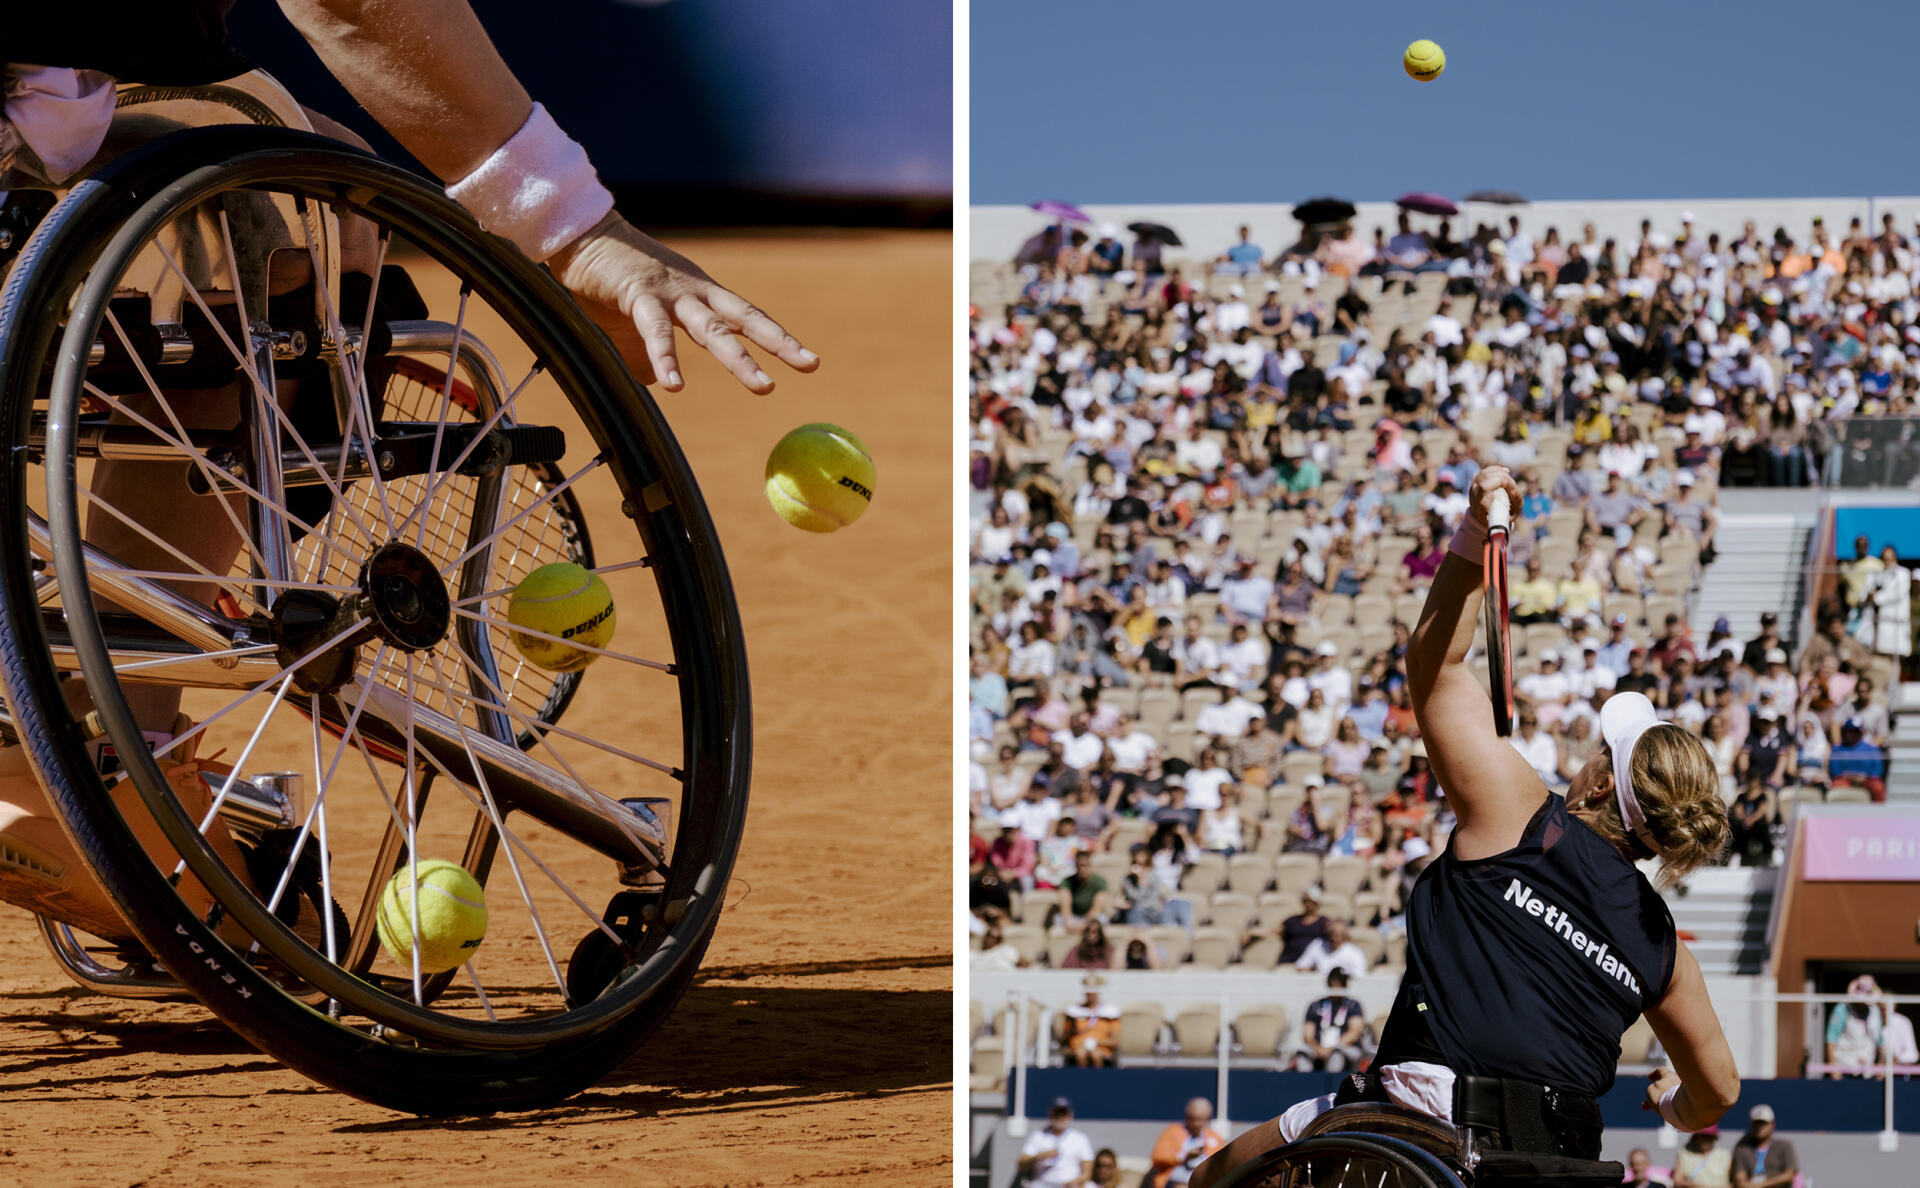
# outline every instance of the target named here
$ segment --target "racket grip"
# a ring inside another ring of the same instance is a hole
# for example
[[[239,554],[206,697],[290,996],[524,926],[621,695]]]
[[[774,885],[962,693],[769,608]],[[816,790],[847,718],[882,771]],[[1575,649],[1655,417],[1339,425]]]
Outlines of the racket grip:
[[[1496,490],[1490,494],[1488,501],[1488,529],[1505,531],[1510,528],[1511,520],[1510,498],[1506,490]]]

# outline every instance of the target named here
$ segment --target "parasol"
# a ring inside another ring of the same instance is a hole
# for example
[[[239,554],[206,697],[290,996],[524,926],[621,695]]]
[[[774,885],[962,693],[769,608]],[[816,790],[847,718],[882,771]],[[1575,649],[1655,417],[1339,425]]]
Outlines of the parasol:
[[[1413,192],[1402,196],[1395,202],[1398,207],[1414,212],[1437,216],[1452,216],[1458,214],[1458,208],[1452,201],[1440,195],[1428,192]]]
[[[1173,229],[1165,225],[1151,222],[1135,222],[1128,225],[1128,229],[1144,240],[1151,240],[1170,246],[1184,246],[1183,241]]]
[[[1346,222],[1354,217],[1356,209],[1352,202],[1337,198],[1321,197],[1307,200],[1294,207],[1292,213],[1295,219],[1306,225],[1322,225]]]
[[[1030,208],[1042,214],[1061,221],[1085,224],[1092,224],[1094,220],[1086,212],[1071,204],[1054,200],[1039,200],[1029,204]]]

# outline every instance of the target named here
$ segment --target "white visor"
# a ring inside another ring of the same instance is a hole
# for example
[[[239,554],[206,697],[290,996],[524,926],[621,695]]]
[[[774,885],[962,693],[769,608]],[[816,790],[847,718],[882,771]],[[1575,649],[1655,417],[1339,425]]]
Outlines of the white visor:
[[[1649,699],[1638,691],[1612,694],[1602,705],[1599,716],[1601,734],[1612,755],[1615,789],[1623,824],[1657,855],[1661,850],[1653,837],[1631,785],[1630,771],[1633,748],[1645,730],[1661,724]]]

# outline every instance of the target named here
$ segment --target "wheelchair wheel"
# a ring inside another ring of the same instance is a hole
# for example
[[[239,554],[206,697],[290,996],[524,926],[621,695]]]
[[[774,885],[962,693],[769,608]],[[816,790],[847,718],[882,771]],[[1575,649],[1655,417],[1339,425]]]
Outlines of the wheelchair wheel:
[[[692,475],[657,407],[551,276],[478,227],[434,185],[335,141],[283,130],[240,127],[184,131],[121,159],[62,198],[23,249],[0,296],[0,420],[11,446],[0,547],[25,562],[0,567],[0,655],[13,724],[76,846],[148,949],[216,1014],[257,1046],[317,1080],[386,1107],[432,1115],[516,1108],[556,1101],[606,1076],[659,1027],[691,981],[713,932],[744,826],[750,763],[750,704],[741,629],[719,543]],[[618,597],[618,634],[586,670],[554,674],[521,662],[505,629],[506,596],[527,571],[563,559],[602,573]],[[460,862],[487,886],[488,935],[464,965],[437,975],[383,949],[373,924],[387,879],[436,856]],[[177,708],[191,724],[149,751],[155,716]],[[619,507],[599,517],[596,555],[582,509]]]
[[[1463,1182],[1440,1158],[1404,1140],[1355,1132],[1339,1132],[1302,1139],[1269,1151],[1231,1170],[1214,1183],[1214,1188],[1463,1188]]]

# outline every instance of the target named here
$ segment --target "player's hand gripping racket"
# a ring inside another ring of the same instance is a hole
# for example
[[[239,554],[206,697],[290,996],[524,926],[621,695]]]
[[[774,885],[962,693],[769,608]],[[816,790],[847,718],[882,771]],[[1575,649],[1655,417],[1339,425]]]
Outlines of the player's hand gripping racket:
[[[1510,499],[1506,490],[1495,490],[1488,497],[1489,532],[1483,550],[1484,598],[1483,619],[1491,698],[1496,732],[1502,738],[1512,734],[1514,702],[1507,557],[1508,532],[1511,520]]]

